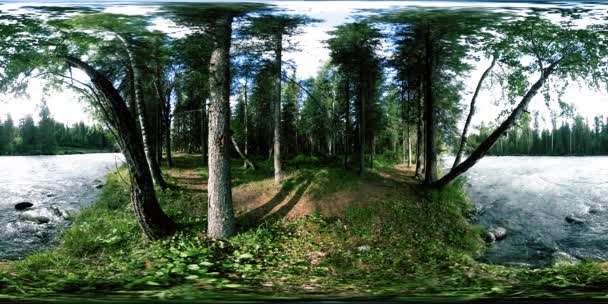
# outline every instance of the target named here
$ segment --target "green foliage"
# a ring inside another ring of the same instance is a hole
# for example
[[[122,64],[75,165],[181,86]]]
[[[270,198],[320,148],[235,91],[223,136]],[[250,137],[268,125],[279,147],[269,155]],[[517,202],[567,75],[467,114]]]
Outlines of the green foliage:
[[[530,120],[530,115],[523,115],[519,124],[522,127],[511,130],[493,146],[489,153],[491,155],[604,155],[608,154],[608,129],[605,124],[603,116],[594,116],[593,126],[580,115],[575,115],[571,122],[563,122],[558,128],[557,124],[550,129],[540,129],[538,123],[538,111],[534,116],[534,120]],[[490,131],[483,123],[480,128],[479,134],[471,136],[470,149],[486,138]]]
[[[320,158],[316,156],[305,155],[299,154],[292,159],[287,162],[288,165],[291,165],[296,167],[305,166],[319,166],[321,162]]]
[[[46,296],[65,292],[94,296],[98,292],[149,297],[207,297],[211,291],[283,295],[302,295],[311,289],[320,292],[379,295],[383,294],[496,296],[515,295],[562,295],[600,291],[608,285],[608,271],[605,265],[585,262],[574,266],[563,266],[541,269],[529,269],[479,264],[472,259],[484,248],[477,229],[468,222],[472,209],[462,189],[462,181],[457,181],[440,192],[420,192],[418,197],[415,193],[387,192],[383,202],[367,206],[352,206],[339,219],[313,215],[295,219],[272,219],[252,225],[242,225],[236,237],[221,241],[207,239],[204,232],[206,225],[204,202],[207,196],[173,187],[158,195],[163,207],[181,226],[181,232],[167,241],[145,242],[131,213],[125,168],[110,175],[97,203],[76,216],[55,247],[8,264],[0,264],[0,291],[7,295]],[[303,180],[297,176],[305,176],[312,182],[309,198],[318,198],[359,185],[361,181],[378,183],[378,177],[371,171],[362,177],[341,169],[321,169],[314,167],[302,167],[284,182],[296,188]],[[262,174],[246,170],[235,170],[235,178],[243,184],[272,183],[272,173]],[[177,173],[198,163],[198,158],[180,156],[175,159],[177,168],[171,170]],[[206,169],[199,167],[195,169],[202,177],[206,176]]]
[[[474,263],[471,257],[480,253],[484,245],[479,237],[479,229],[473,227],[466,221],[466,214],[471,208],[460,188],[456,185],[437,193],[433,193],[430,200],[411,198],[401,201],[391,199],[379,206],[352,209],[347,211],[344,224],[348,229],[341,230],[343,236],[351,243],[347,244],[356,248],[365,245],[369,246],[370,250],[352,253],[352,249],[336,256],[337,261],[344,269],[345,274],[351,276],[355,279],[362,274],[364,269],[372,273],[377,273],[377,279],[382,280],[429,271],[444,271],[456,263],[470,265]]]
[[[90,127],[81,122],[70,127],[55,121],[50,115],[47,108],[44,115],[36,126],[32,116],[27,116],[19,122],[18,126],[14,127],[10,116],[0,127],[0,155],[27,155],[44,154],[48,155],[57,154],[67,154],[104,151],[108,152],[116,150],[114,140],[110,135],[108,131],[97,126]]]

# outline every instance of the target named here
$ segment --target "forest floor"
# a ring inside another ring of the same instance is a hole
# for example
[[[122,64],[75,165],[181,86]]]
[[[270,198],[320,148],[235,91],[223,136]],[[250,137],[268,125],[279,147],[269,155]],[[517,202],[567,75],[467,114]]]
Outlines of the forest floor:
[[[459,181],[440,192],[424,190],[413,177],[412,169],[402,165],[377,167],[360,176],[355,171],[316,162],[286,162],[282,185],[274,186],[271,163],[258,160],[259,170],[244,170],[240,161],[233,161],[233,194],[238,234],[225,242],[206,239],[207,168],[199,165],[200,155],[176,155],[174,167],[162,169],[171,187],[158,195],[163,209],[179,224],[180,232],[170,240],[150,242],[143,237],[132,214],[125,168],[111,174],[97,203],[81,212],[52,248],[17,261],[0,265],[0,298],[34,298],[59,296],[74,299],[103,296],[115,299],[205,299],[209,301],[231,299],[349,298],[358,297],[406,298],[439,297],[443,300],[458,300],[483,297],[606,297],[608,282],[608,264],[588,263],[534,269],[488,265],[473,260],[485,249],[480,229],[470,223],[473,209]]]
[[[371,178],[367,178],[338,181],[329,181],[333,178],[327,169],[303,169],[287,172],[283,177],[286,181],[279,186],[275,186],[266,179],[244,183],[238,180],[232,192],[235,211],[238,217],[253,221],[263,221],[268,218],[293,219],[308,215],[319,214],[326,217],[342,217],[347,209],[353,207],[364,208],[372,206],[381,202],[392,196],[416,197],[419,182],[414,178],[414,166],[409,168],[403,164],[392,167],[383,167],[374,171],[375,175]],[[176,170],[169,171],[168,175],[175,179],[179,187],[203,194],[207,189],[207,179],[203,178],[197,169],[177,158]]]

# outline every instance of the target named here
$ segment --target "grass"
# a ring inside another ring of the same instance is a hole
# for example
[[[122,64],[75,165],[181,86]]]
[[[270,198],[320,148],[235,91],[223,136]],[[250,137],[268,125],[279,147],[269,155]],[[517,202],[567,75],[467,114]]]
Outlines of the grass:
[[[198,157],[183,155],[175,158],[176,168],[164,169],[172,188],[158,195],[164,210],[180,224],[180,232],[169,240],[150,242],[143,237],[132,215],[125,168],[111,174],[97,203],[81,211],[52,248],[29,256],[22,260],[0,265],[0,297],[43,297],[67,294],[88,297],[99,294],[154,299],[220,298],[226,296],[251,298],[317,296],[441,296],[450,299],[465,297],[540,296],[605,296],[608,285],[608,265],[588,262],[577,265],[535,269],[485,265],[474,260],[484,249],[479,229],[468,222],[473,210],[458,181],[439,193],[386,185],[379,203],[371,206],[350,206],[341,216],[330,218],[316,214],[294,219],[271,217],[264,221],[245,222],[240,218],[238,235],[224,242],[206,239],[206,193],[183,187],[184,175],[195,181],[206,179],[206,168],[198,166]],[[373,170],[361,177],[350,171],[308,163],[287,165],[286,179],[281,188],[293,193],[304,180],[310,184],[309,190],[299,195],[313,199],[349,189],[354,191],[364,183],[375,183],[382,179],[383,169]],[[268,163],[255,172],[242,169],[239,161],[233,163],[233,185],[257,191],[270,191],[275,188]]]

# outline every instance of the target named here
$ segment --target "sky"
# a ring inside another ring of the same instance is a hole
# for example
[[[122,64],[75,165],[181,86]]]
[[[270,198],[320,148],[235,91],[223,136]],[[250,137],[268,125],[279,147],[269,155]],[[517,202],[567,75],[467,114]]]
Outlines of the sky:
[[[322,21],[304,27],[301,35],[295,38],[298,42],[300,50],[285,54],[285,60],[296,64],[298,78],[303,79],[315,76],[320,67],[329,60],[329,54],[324,41],[330,37],[329,32],[339,25],[353,20],[353,16],[362,14],[363,9],[386,9],[400,7],[456,7],[469,6],[497,9],[509,9],[521,11],[531,7],[555,7],[556,4],[526,3],[445,1],[263,1],[277,6],[292,14],[304,14]],[[30,113],[37,119],[39,104],[44,94],[53,117],[58,121],[71,124],[80,121],[90,124],[94,122],[88,113],[86,104],[78,100],[77,94],[70,92],[49,92],[43,94],[43,83],[34,80],[30,85],[27,96],[19,97],[0,95],[0,119],[4,120],[7,113],[11,114],[15,121]],[[566,92],[564,100],[571,103],[580,114],[592,121],[594,116],[605,113],[605,119],[608,115],[608,100],[605,93],[593,91],[584,86],[571,86]],[[496,120],[501,109],[494,104],[500,97],[496,90],[486,89],[479,94],[477,113],[473,120],[473,125],[479,125],[483,120],[486,124]],[[463,97],[463,107],[468,108],[468,102],[481,74],[489,64],[489,60],[485,59],[475,63],[475,68],[465,80],[467,89]],[[106,11],[110,13],[141,14],[152,12],[156,9],[151,6],[107,4]],[[532,102],[529,108],[530,112],[539,111],[541,115],[541,127],[549,126],[549,112],[540,94]],[[178,35],[179,30],[168,20],[156,18],[152,28]],[[0,10],[21,5],[15,1],[11,4],[0,4]],[[601,8],[605,12],[608,8],[604,4]],[[51,1],[55,4],[62,1]],[[599,8],[597,4],[593,8]],[[68,1],[72,3],[79,1]]]

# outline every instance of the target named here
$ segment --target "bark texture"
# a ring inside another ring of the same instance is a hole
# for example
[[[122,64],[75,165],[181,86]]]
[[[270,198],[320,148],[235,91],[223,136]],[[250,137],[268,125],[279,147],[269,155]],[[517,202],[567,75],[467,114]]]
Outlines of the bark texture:
[[[219,16],[214,23],[214,44],[209,67],[210,102],[209,106],[208,163],[209,176],[208,183],[208,236],[213,239],[225,239],[235,234],[235,222],[232,202],[230,158],[230,131],[229,127],[230,117],[230,59],[229,54],[230,50],[232,26],[232,16]]]
[[[147,237],[153,240],[164,238],[173,235],[176,229],[175,223],[163,212],[158,203],[152,178],[146,158],[143,141],[136,127],[136,121],[128,110],[127,105],[110,80],[88,64],[75,57],[68,56],[64,58],[66,63],[85,72],[93,84],[96,90],[100,92],[108,103],[111,113],[113,126],[118,132],[118,138],[127,162],[131,176],[131,201],[138,222],[142,230]]]
[[[163,189],[167,189],[167,185],[162,176],[156,148],[154,132],[152,132],[152,128],[146,107],[143,84],[143,77],[140,66],[134,53],[125,38],[120,35],[116,35],[123,44],[129,59],[129,67],[130,73],[133,77],[136,109],[136,111],[140,125],[141,134],[143,139],[144,150],[149,169],[151,173],[154,183]]]
[[[430,32],[427,32],[426,47],[424,81],[424,111],[425,133],[425,175],[424,184],[429,185],[437,180],[437,163],[436,138],[435,133],[436,133],[435,110],[433,91],[432,85],[433,79],[433,64],[434,50],[432,41],[430,37]]]
[[[281,127],[281,81],[282,59],[282,33],[277,31],[275,38],[275,63],[276,67],[275,76],[275,88],[274,120],[273,141],[274,181],[275,185],[280,184],[282,179],[281,164],[281,138],[280,133]]]

